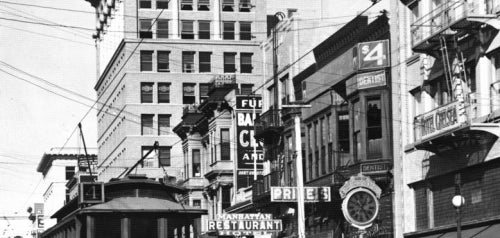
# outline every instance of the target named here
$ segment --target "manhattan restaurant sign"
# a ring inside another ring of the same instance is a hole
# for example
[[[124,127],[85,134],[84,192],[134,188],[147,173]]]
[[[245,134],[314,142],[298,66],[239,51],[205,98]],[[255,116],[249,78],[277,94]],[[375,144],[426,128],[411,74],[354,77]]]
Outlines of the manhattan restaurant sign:
[[[262,98],[260,95],[248,96],[242,96],[238,95],[236,98],[236,109],[237,129],[236,127],[237,135],[237,166],[239,174],[249,174],[248,171],[239,171],[242,170],[254,170],[254,159],[257,158],[257,169],[261,170],[263,167],[262,161],[264,160],[261,143],[257,142],[254,137],[255,133],[254,128],[254,120],[262,112]],[[256,153],[254,153],[254,147],[256,147]]]
[[[273,219],[272,214],[250,213],[246,214],[238,213],[233,214],[219,214],[216,220],[208,220],[208,232],[217,232],[218,235],[227,235],[240,236],[247,235],[262,234],[272,232],[277,232],[282,230],[282,221],[279,219]]]

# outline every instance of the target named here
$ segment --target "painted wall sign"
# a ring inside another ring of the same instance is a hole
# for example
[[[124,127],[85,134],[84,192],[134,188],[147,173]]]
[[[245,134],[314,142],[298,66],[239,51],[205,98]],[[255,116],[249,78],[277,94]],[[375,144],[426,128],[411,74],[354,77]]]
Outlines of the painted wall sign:
[[[330,187],[304,187],[304,202],[331,202],[331,194]],[[297,187],[271,187],[271,202],[297,202]]]
[[[276,232],[282,230],[282,221],[279,219],[273,219],[271,214],[263,214],[259,213],[247,214],[219,214],[216,220],[208,220],[208,232],[216,232],[220,235],[248,234],[264,232]]]
[[[377,87],[383,86],[387,85],[386,74],[385,70],[379,70],[381,71],[377,71],[357,74],[357,75],[351,78],[346,81],[346,91],[347,95],[349,95],[359,90]]]
[[[381,40],[379,41],[363,42],[358,44],[359,69],[368,69],[381,68],[388,67],[390,63],[389,52],[389,40]]]
[[[459,103],[458,101],[446,105],[438,108],[429,112],[420,115],[416,117],[414,122],[415,126],[415,140],[423,140],[436,135],[443,132],[457,127],[461,125],[461,123],[458,117]]]

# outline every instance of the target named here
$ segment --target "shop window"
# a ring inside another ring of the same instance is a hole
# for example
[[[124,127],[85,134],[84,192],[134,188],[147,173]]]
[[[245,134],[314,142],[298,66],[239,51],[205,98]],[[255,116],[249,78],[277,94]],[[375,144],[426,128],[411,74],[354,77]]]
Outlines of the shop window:
[[[152,26],[151,28],[152,20],[150,19],[140,19],[139,22],[139,28],[140,26],[139,33],[139,38],[152,38]]]
[[[170,52],[168,51],[158,51],[157,54],[157,71],[160,72],[169,72],[169,56]]]
[[[224,73],[232,73],[236,72],[235,63],[236,53],[229,52],[225,52],[223,58],[224,56]]]
[[[382,123],[381,116],[382,118],[381,107],[381,101],[379,97],[374,98],[367,98],[367,111],[366,115],[367,131],[367,159],[378,159],[382,158],[382,147],[383,149],[382,140]]]
[[[253,66],[252,65],[252,58],[253,54],[251,53],[241,53],[240,58],[240,72],[243,73],[252,73]]]
[[[151,0],[139,0],[139,8],[150,9],[152,5],[151,2]]]
[[[65,169],[65,180],[69,180],[72,179],[75,174],[75,166],[66,166]]]
[[[209,88],[210,84],[201,83],[199,86],[200,103],[202,103],[208,100],[208,96]]]
[[[157,35],[156,37],[159,38],[169,38],[169,31],[168,26],[169,24],[168,20],[158,20],[157,23],[157,27],[156,31]]]
[[[143,71],[152,71],[153,65],[153,51],[140,51],[140,70]]]
[[[210,22],[208,21],[201,21],[197,24],[199,25],[198,30],[198,39],[210,39]]]
[[[193,159],[192,166],[192,176],[195,177],[200,177],[201,175],[201,165],[200,150],[198,149],[193,149],[192,152],[192,161]]]
[[[141,103],[152,103],[153,101],[153,87],[154,83],[141,83]]]
[[[156,0],[156,8],[159,9],[168,9],[168,6],[169,0]]]
[[[162,168],[164,166],[166,167],[171,166],[171,148],[169,147],[160,146],[158,152],[159,152],[158,156],[158,160],[159,164]]]
[[[192,11],[193,9],[193,0],[181,0],[181,10],[185,10]]]
[[[209,11],[210,9],[210,0],[198,0],[198,11]]]
[[[141,167],[150,167],[148,168],[156,167],[155,162],[156,164],[157,156],[157,151],[150,151],[152,152],[148,154],[148,152],[154,147],[148,146],[143,146],[141,150],[142,154],[141,153],[141,158],[144,158],[141,164]]]
[[[361,108],[359,99],[353,102],[352,111],[353,117],[354,115],[353,126],[353,146],[354,146],[353,150],[354,154],[354,158],[358,161],[359,161],[363,158],[361,158],[362,154],[362,147],[361,128]]]
[[[212,52],[199,52],[199,71],[200,73],[205,72],[211,72],[211,58]]]
[[[183,86],[183,104],[194,104],[195,102],[195,84],[189,83],[184,83]]]
[[[226,40],[234,40],[235,38],[235,22],[223,22],[223,39]]]
[[[222,198],[222,208],[223,210],[231,206],[231,188],[229,187],[222,187],[222,192],[221,190]]]
[[[222,11],[228,11],[230,12],[234,11],[234,0],[222,0]]]
[[[170,121],[171,115],[169,114],[159,114],[158,117],[158,135],[168,135],[170,131]]]
[[[220,140],[221,156],[221,160],[226,160],[224,161],[231,160],[230,155],[230,138],[229,129],[221,129],[220,134],[221,132]]]
[[[182,61],[183,73],[192,73],[195,71],[194,64],[194,56],[195,52],[189,51],[183,51],[182,54]]]
[[[170,103],[170,83],[158,83],[158,103]]]
[[[141,135],[151,135],[154,133],[153,126],[153,121],[154,115],[152,114],[141,114]]]
[[[249,0],[240,0],[239,7],[239,12],[250,12],[251,8],[252,8],[251,1]]]
[[[181,39],[194,39],[194,32],[193,21],[181,21]]]
[[[249,22],[240,22],[240,40],[251,40],[251,23]]]

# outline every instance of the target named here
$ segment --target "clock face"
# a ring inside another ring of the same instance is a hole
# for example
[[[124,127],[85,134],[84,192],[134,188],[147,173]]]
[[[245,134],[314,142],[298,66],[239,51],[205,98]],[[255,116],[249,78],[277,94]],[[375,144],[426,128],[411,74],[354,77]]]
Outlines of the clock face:
[[[378,204],[373,196],[367,192],[363,191],[358,191],[349,198],[347,202],[347,211],[350,217],[354,220],[360,223],[364,223],[368,222],[374,218],[377,214],[377,208]]]

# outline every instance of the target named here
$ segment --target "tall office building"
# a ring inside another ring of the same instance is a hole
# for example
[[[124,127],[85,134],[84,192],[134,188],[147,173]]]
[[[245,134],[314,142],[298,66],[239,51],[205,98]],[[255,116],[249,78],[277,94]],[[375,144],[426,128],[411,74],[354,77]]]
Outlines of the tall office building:
[[[240,88],[251,90],[262,82],[259,43],[267,37],[266,24],[265,2],[261,0],[88,0],[96,11],[96,31],[94,35],[96,42],[98,80],[95,86],[98,99],[98,153],[99,180],[105,181],[121,175],[151,149],[155,141],[159,141],[159,149],[148,155],[135,172],[155,178],[164,178],[166,174],[171,177],[182,178],[184,166],[182,144],[177,136],[172,131],[172,127],[179,123],[185,106],[203,102],[207,97],[209,82],[217,75],[236,75],[237,83]]]

